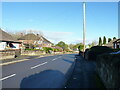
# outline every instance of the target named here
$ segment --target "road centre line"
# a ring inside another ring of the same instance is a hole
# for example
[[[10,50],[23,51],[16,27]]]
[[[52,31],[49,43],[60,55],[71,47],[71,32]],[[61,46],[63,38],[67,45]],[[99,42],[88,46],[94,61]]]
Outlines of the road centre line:
[[[49,62],[45,62],[43,63],[42,63],[32,67],[30,68],[32,69],[36,68],[45,64]]]
[[[57,57],[59,58],[63,57],[61,56]]]
[[[56,57],[55,59],[51,60],[53,61],[57,59]]]
[[[55,61],[57,59],[63,57],[61,56],[58,57],[53,59],[52,61]]]
[[[0,81],[7,79],[16,75],[17,74],[14,74],[10,75],[6,77],[0,79]]]

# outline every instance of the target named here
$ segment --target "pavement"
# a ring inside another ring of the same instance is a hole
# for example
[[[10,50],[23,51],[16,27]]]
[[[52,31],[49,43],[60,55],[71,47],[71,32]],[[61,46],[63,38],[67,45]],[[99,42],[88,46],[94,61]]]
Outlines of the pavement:
[[[81,56],[83,55],[80,56],[76,55],[76,63],[74,69],[74,70],[71,77],[68,81],[65,86],[65,88],[82,88],[80,89],[84,88],[82,89],[87,88],[96,88],[95,77],[95,73],[96,63],[93,61],[88,61]]]
[[[68,79],[70,78],[71,74],[73,71],[75,63],[75,54],[62,54],[64,55],[59,55],[43,57],[32,58],[28,58],[30,59],[23,62],[16,63],[5,65],[2,66],[2,77],[0,79],[0,84],[2,81],[2,88],[60,88],[64,87]]]

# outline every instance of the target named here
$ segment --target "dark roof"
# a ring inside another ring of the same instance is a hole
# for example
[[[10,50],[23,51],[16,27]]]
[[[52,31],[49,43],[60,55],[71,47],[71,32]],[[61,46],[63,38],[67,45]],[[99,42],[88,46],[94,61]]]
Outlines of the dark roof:
[[[0,28],[0,41],[9,41],[14,42],[18,42],[17,39],[13,38],[11,35],[4,31]]]
[[[39,40],[41,38],[36,35],[32,33],[29,34],[27,34],[19,38],[18,40]]]
[[[18,40],[41,40],[45,41],[49,43],[52,43],[44,37],[42,36],[36,35],[32,33],[28,33],[30,34],[27,34],[19,38]]]
[[[118,39],[117,39],[112,43],[116,43],[120,42],[120,38]]]

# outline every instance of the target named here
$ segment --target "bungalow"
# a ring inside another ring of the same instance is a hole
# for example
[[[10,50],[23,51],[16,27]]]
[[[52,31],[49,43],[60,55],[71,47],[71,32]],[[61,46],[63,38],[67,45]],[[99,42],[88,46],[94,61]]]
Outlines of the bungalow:
[[[109,48],[114,48],[114,46],[113,42],[117,40],[118,39],[113,39],[115,40],[112,40],[103,46],[111,47]]]
[[[115,50],[116,49],[120,48],[120,38],[118,39],[113,42],[114,46]]]
[[[51,47],[52,43],[42,36],[39,36],[39,34],[36,35],[32,33],[28,33],[30,34],[27,34],[23,36],[22,36],[18,39],[21,43],[22,41],[25,46],[25,48],[38,48],[47,47]]]
[[[120,39],[115,39],[113,40],[108,43],[103,46],[105,46],[116,49],[119,48],[120,48]]]
[[[1,55],[0,59],[5,59],[11,57],[12,57],[12,58],[17,56],[20,55],[21,47],[21,42],[20,42],[15,39],[9,34],[1,29],[0,30],[0,55]]]
[[[18,40],[14,38],[9,34],[1,29],[0,30],[0,50],[20,50],[21,46],[21,42],[17,41]]]

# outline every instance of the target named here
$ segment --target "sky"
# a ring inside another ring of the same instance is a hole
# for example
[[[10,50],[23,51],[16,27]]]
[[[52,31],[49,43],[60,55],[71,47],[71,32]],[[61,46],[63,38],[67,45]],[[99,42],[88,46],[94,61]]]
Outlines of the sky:
[[[67,43],[68,44],[73,43],[77,43],[82,42],[83,38],[83,13],[82,2],[3,2],[2,5],[2,24],[0,27],[5,30],[5,31],[14,33],[17,32],[25,32],[28,30],[34,30],[42,32],[45,37],[49,40],[54,43],[58,43],[59,41],[63,41]],[[90,43],[93,41],[98,41],[98,38],[104,36],[112,38],[115,36],[116,37],[118,37],[118,3],[116,2],[87,2],[86,5],[86,44]]]

